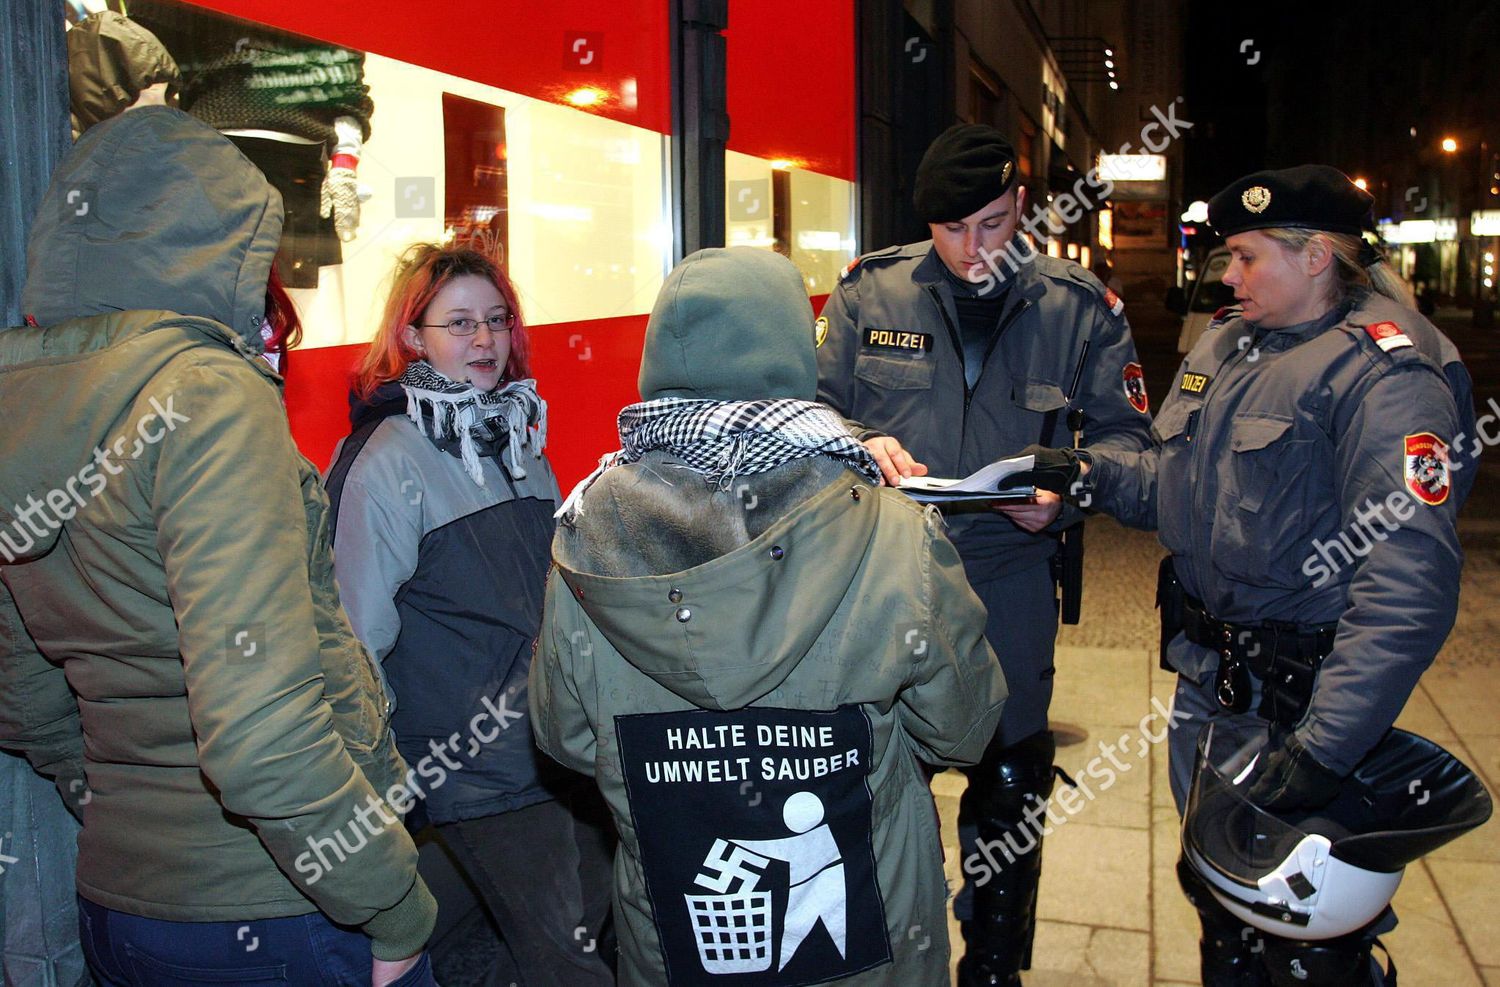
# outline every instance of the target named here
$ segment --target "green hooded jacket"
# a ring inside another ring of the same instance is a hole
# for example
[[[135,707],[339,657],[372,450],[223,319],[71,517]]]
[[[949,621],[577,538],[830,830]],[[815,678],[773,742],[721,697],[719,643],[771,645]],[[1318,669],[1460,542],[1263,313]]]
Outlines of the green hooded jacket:
[[[82,813],[77,882],[80,895],[114,910],[173,921],[233,921],[323,912],[336,922],[364,927],[376,958],[397,959],[420,951],[435,921],[435,903],[417,875],[415,846],[381,797],[404,777],[377,678],[338,601],[327,531],[328,510],[317,472],[291,442],[276,375],[258,357],[267,278],[282,226],[280,197],[225,138],[175,108],[133,109],[88,131],[54,176],[31,235],[24,306],[41,327],[0,331],[0,631],[0,743],[22,750]]]
[[[537,744],[565,765],[596,778],[620,829],[614,892],[622,985],[699,985],[734,973],[736,983],[783,987],[818,983],[934,987],[949,984],[944,873],[936,812],[922,764],[975,763],[993,735],[1006,694],[1004,676],[983,634],[986,615],[935,512],[870,482],[834,457],[808,456],[712,484],[666,448],[600,474],[559,526],[530,690]],[[771,252],[736,248],[695,253],[673,271],[650,318],[640,380],[644,398],[810,400],[816,387],[811,308],[794,267]]]

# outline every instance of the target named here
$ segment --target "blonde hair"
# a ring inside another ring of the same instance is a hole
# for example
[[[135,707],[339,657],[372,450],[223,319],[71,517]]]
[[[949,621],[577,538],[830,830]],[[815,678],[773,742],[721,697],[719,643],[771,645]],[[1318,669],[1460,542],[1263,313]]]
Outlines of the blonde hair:
[[[1370,289],[1412,309],[1417,308],[1411,286],[1382,259],[1366,268],[1361,262],[1363,239],[1358,235],[1300,228],[1272,228],[1260,231],[1284,248],[1294,252],[1302,252],[1316,239],[1326,244],[1334,258],[1336,276],[1334,293],[1330,301],[1336,304],[1347,299],[1358,289]]]

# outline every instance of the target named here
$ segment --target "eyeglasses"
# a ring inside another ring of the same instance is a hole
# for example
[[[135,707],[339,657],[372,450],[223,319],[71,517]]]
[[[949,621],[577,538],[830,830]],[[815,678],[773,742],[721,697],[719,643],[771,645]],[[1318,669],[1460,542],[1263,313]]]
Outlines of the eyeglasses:
[[[443,324],[418,324],[425,328],[445,328],[454,336],[469,336],[475,334],[481,324],[488,326],[492,333],[510,332],[514,327],[516,319],[515,313],[506,313],[479,320],[468,318],[459,318]]]

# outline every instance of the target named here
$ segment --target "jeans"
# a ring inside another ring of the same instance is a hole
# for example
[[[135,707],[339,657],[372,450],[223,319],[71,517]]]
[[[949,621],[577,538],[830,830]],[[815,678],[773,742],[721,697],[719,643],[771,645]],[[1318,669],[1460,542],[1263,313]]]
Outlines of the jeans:
[[[81,941],[90,968],[102,987],[204,987],[208,985],[251,985],[291,984],[300,987],[369,987],[373,975],[369,938],[360,931],[336,925],[319,912],[290,917],[233,922],[185,922],[150,919],[106,908],[78,897]],[[428,955],[424,952],[420,961],[391,987],[435,987]]]
[[[24,759],[0,753],[0,897],[0,981],[33,987],[86,987],[91,982],[79,943],[74,878],[78,824],[68,812],[54,787],[34,772]]]

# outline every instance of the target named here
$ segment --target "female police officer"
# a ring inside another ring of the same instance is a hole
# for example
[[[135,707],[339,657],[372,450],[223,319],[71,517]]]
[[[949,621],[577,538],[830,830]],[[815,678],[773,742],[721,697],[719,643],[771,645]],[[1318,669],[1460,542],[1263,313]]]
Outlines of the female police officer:
[[[1170,756],[1172,789],[1182,811],[1202,725],[1220,716],[1259,717],[1274,723],[1272,747],[1248,797],[1272,813],[1313,808],[1333,798],[1341,781],[1389,729],[1455,620],[1461,561],[1455,517],[1472,478],[1473,416],[1468,377],[1451,342],[1413,310],[1403,286],[1359,235],[1370,223],[1372,198],[1332,167],[1303,166],[1251,175],[1234,182],[1210,201],[1210,222],[1225,237],[1232,259],[1223,281],[1234,289],[1238,310],[1224,310],[1189,355],[1153,426],[1153,447],[1142,452],[1039,450],[1039,483],[1088,493],[1094,506],[1133,526],[1157,530],[1171,557],[1163,565],[1164,662],[1179,673]],[[1388,912],[1362,935],[1338,941],[1257,943],[1205,893],[1195,894],[1187,872],[1183,884],[1204,918],[1203,983],[1215,985],[1281,983],[1364,983],[1373,933],[1394,924]]]

